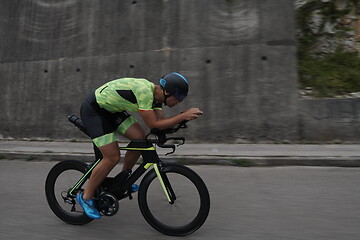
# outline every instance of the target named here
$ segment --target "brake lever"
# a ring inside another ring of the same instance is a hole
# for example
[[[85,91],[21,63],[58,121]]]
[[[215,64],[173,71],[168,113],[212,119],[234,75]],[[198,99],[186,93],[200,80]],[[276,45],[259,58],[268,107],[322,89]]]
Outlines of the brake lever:
[[[173,144],[172,149],[172,151],[165,154],[166,156],[174,153],[175,151],[175,146]]]
[[[170,152],[165,154],[166,156],[170,154],[173,154],[174,153],[176,148],[174,144],[158,144],[159,147],[164,148],[170,148],[173,150]]]
[[[167,138],[167,140],[174,140],[176,141],[179,140],[183,142],[177,144],[177,146],[180,146],[185,144],[185,138],[183,137],[170,137],[172,138]]]

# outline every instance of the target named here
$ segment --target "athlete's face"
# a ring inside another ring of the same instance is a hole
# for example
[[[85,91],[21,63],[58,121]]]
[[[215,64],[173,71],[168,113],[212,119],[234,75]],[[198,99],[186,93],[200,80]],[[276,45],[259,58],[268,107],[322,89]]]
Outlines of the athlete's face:
[[[178,101],[174,96],[170,96],[166,98],[166,100],[165,104],[170,107],[172,107],[178,104],[180,101]]]

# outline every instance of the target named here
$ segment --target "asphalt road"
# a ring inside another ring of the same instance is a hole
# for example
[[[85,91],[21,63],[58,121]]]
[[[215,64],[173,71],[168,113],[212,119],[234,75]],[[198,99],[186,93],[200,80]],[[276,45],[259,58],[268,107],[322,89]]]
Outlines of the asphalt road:
[[[310,167],[284,167],[264,168],[260,167],[246,168],[223,166],[190,166],[201,175],[207,184],[211,195],[212,204],[209,218],[203,227],[184,239],[198,239],[217,240],[221,239],[272,240],[323,240],[343,240],[360,240],[360,168]],[[0,187],[1,191],[0,204],[1,213],[0,224],[0,239],[35,240],[74,239],[78,240],[105,239],[172,239],[173,237],[164,236],[151,228],[142,217],[137,204],[136,198],[132,201],[126,200],[120,202],[120,209],[117,215],[110,217],[106,217],[83,226],[74,226],[63,223],[53,214],[47,205],[44,192],[44,184],[47,173],[56,162],[33,162],[0,160]]]

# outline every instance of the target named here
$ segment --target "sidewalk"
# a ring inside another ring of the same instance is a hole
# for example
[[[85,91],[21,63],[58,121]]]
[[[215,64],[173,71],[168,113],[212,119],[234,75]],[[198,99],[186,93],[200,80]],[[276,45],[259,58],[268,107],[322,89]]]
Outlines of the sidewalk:
[[[171,150],[165,149],[157,148],[161,159],[173,162],[180,162],[186,164],[214,164],[244,166],[330,166],[353,167],[360,167],[360,145],[352,144],[308,144],[304,145],[300,144],[191,144],[188,143],[177,148],[175,153],[167,156],[164,155]],[[75,160],[90,161],[94,160],[92,145],[90,142],[60,142],[54,141],[50,142],[44,141],[10,141],[0,140],[0,159],[14,159],[46,161],[58,161],[71,159]],[[121,147],[127,144],[120,143]]]

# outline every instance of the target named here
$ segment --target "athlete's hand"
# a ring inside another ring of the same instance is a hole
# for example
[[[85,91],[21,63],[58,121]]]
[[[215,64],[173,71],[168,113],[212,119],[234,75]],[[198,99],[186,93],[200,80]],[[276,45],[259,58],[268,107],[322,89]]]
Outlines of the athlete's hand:
[[[183,121],[184,120],[188,120],[186,121],[192,120],[197,118],[204,113],[198,108],[191,108],[182,113],[184,117]]]

